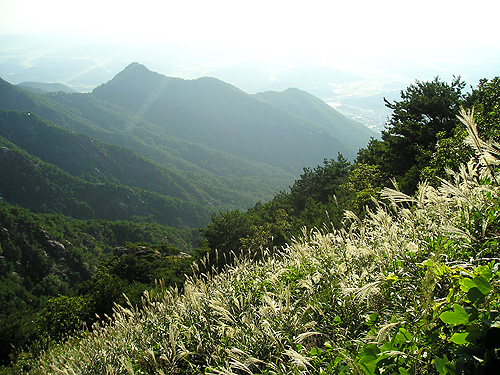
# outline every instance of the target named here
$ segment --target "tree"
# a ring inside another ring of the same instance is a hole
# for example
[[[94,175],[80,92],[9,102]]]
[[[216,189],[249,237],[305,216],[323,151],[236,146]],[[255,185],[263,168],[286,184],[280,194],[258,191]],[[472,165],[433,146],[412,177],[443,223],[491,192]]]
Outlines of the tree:
[[[496,77],[490,80],[484,79],[480,80],[478,86],[474,88],[471,95],[467,96],[463,104],[465,108],[474,109],[474,117],[480,137],[486,140],[491,139],[500,140],[500,77]],[[428,166],[424,170],[421,176],[435,184],[439,182],[434,177],[446,177],[445,169],[450,168],[456,171],[461,164],[465,164],[470,158],[474,156],[474,151],[463,142],[467,134],[464,124],[459,122],[452,135],[448,137],[444,132],[438,133],[438,139],[436,147]]]
[[[325,159],[322,166],[318,166],[314,169],[308,168],[304,168],[304,172],[290,189],[290,197],[295,209],[299,212],[303,210],[307,202],[311,199],[323,203],[327,203],[336,193],[343,180],[349,171],[350,165],[349,161],[339,153],[336,160],[329,160]]]
[[[465,99],[463,92],[465,84],[459,77],[454,78],[451,84],[441,81],[437,76],[434,80],[426,82],[417,81],[401,93],[401,101],[390,102],[384,99],[386,104],[393,112],[386,126],[386,130],[382,132],[382,141],[372,140],[367,149],[359,153],[357,161],[362,163],[379,165],[383,173],[389,178],[394,177],[398,180],[400,188],[407,193],[413,193],[419,180],[421,171],[430,161],[435,150],[439,133],[442,138],[447,138],[451,136],[458,123],[456,116]]]
[[[232,252],[236,253],[242,251],[242,239],[247,237],[251,232],[252,221],[250,215],[237,210],[232,210],[212,215],[212,222],[200,231],[201,235],[207,240],[211,258],[211,264],[219,267],[231,262],[233,258],[231,254]]]
[[[87,296],[59,296],[49,299],[39,314],[36,323],[37,334],[42,338],[46,335],[54,340],[59,340],[71,334],[77,330],[81,330],[85,325],[85,323],[93,321],[93,303]]]
[[[500,137],[500,77],[496,77],[490,80],[484,79],[480,80],[478,87],[474,89],[468,101],[468,107],[473,108],[475,113],[475,118],[480,136],[484,139],[494,138],[498,140]]]

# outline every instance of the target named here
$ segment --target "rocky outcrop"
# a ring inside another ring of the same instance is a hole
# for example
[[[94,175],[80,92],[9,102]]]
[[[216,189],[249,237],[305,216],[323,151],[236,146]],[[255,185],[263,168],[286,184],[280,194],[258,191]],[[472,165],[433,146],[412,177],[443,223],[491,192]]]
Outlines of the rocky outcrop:
[[[65,257],[66,253],[66,250],[63,244],[57,241],[52,240],[48,240],[47,243],[46,251],[49,256],[57,259]]]

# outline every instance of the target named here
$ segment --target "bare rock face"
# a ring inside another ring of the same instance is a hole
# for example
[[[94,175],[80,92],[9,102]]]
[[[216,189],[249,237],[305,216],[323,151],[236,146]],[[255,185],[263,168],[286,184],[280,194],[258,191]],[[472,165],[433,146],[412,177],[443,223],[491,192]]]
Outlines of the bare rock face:
[[[114,249],[114,255],[118,255],[119,256],[127,254],[132,254],[133,252],[134,251],[125,247],[119,246]]]
[[[47,253],[52,257],[57,259],[58,258],[63,258],[66,254],[66,250],[63,244],[57,241],[52,240],[48,240],[47,243],[48,247],[47,248]]]

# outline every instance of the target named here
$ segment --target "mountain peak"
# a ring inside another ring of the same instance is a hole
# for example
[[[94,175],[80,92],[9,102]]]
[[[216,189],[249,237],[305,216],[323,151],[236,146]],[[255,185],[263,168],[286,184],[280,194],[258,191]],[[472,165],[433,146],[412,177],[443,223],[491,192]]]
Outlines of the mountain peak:
[[[150,70],[144,65],[137,62],[133,62],[126,67],[120,72],[110,81],[107,83],[123,79],[125,80],[136,79],[154,79],[167,78],[159,73],[154,72]]]
[[[113,78],[109,81],[95,88],[91,93],[96,97],[123,105],[130,108],[134,108],[141,105],[145,98],[152,93],[156,92],[169,80],[173,80],[176,78],[169,78],[161,74],[151,71],[145,66],[137,62],[133,62],[120,72]]]
[[[133,62],[128,65],[128,66],[124,68],[122,72],[128,71],[126,72],[135,71],[146,71],[151,72],[146,66],[140,63],[136,62]]]

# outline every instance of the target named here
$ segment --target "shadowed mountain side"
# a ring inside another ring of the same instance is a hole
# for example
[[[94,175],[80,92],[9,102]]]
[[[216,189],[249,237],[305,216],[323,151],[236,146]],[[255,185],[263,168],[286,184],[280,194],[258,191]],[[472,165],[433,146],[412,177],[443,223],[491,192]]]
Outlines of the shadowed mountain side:
[[[247,159],[266,163],[296,173],[306,166],[321,163],[323,159],[336,157],[339,151],[350,159],[355,156],[357,148],[346,143],[333,136],[320,126],[307,122],[276,107],[257,99],[230,85],[214,78],[202,78],[194,80],[185,80],[167,77],[150,71],[142,65],[133,63],[108,82],[94,89],[92,94],[97,97],[129,108],[139,116],[162,127],[166,133],[182,139],[200,143]]]
[[[0,134],[32,155],[40,158],[46,162],[53,164],[74,176],[86,179],[91,182],[104,182],[115,183],[133,187],[138,187],[172,197],[201,202],[213,207],[213,199],[194,185],[183,176],[154,163],[131,150],[122,147],[105,144],[84,135],[73,133],[58,127],[35,115],[22,112],[0,110]]]
[[[138,188],[134,188],[110,183],[94,183],[72,176],[53,165],[45,162],[29,154],[4,138],[0,136],[0,174],[2,178],[0,182],[0,196],[10,203],[20,205],[36,212],[58,213],[80,219],[100,218],[110,220],[124,220],[133,218],[153,220],[161,224],[173,226],[183,226],[198,227],[207,223],[209,219],[209,210],[194,202],[184,201],[178,198],[173,198]]]
[[[377,138],[377,134],[365,126],[358,122],[347,118],[318,98],[304,91],[294,88],[290,88],[282,92],[269,91],[261,93],[255,94],[254,97],[273,105],[289,113],[293,114],[310,123],[319,126],[330,134],[357,148],[365,147],[371,137]]]
[[[266,164],[247,161],[220,151],[165,135],[160,127],[138,118],[125,108],[102,101],[89,94],[75,94],[55,93],[43,95],[27,92],[0,79],[0,108],[35,113],[63,128],[90,136],[97,140],[130,148],[143,156],[160,164],[186,181],[213,199],[222,203],[216,209],[239,208],[246,208],[260,200],[269,199],[275,191],[285,188],[293,182],[294,175]]]

